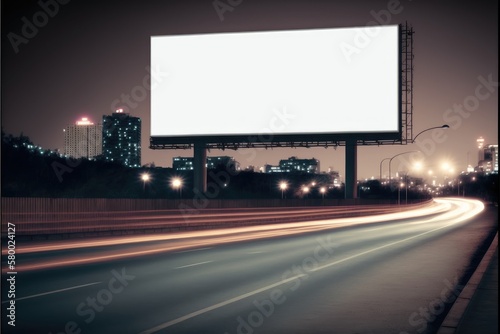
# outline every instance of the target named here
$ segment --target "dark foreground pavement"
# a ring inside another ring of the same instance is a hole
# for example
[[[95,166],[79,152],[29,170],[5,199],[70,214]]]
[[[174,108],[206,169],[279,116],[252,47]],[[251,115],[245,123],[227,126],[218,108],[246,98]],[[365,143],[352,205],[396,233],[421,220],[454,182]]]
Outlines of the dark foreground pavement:
[[[498,232],[485,255],[464,289],[447,315],[437,333],[440,334],[472,334],[476,333],[489,334],[498,333]]]

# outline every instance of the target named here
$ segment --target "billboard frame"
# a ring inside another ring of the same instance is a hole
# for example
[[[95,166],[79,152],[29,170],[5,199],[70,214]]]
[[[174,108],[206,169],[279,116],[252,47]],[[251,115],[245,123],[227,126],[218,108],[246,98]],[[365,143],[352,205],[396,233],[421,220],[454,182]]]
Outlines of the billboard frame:
[[[357,145],[363,146],[372,145],[405,145],[412,142],[413,136],[413,48],[413,28],[408,23],[398,24],[399,36],[399,90],[398,94],[399,102],[398,116],[399,120],[399,132],[391,132],[334,133],[282,134],[226,135],[176,136],[150,136],[150,149],[159,149],[180,150],[193,149],[196,143],[203,143],[207,149],[230,149],[234,150],[248,148],[274,148],[287,147],[291,148],[326,147],[346,146],[347,142],[355,141]]]

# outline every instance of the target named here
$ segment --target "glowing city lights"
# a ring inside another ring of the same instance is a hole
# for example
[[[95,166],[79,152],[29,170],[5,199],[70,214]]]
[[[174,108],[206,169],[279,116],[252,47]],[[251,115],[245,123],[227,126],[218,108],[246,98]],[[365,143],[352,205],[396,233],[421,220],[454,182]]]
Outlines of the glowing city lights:
[[[87,117],[82,117],[81,120],[77,121],[76,124],[77,125],[93,125],[94,123],[90,121]]]

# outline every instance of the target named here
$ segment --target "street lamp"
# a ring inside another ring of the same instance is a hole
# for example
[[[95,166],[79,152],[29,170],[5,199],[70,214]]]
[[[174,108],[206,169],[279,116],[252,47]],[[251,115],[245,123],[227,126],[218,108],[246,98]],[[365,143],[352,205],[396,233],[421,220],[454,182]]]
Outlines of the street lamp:
[[[386,160],[392,159],[390,157],[388,158],[381,159],[383,160],[380,162],[380,182],[382,182],[382,163]]]
[[[322,198],[324,201],[324,196],[326,192],[326,188],[325,187],[321,187],[320,190],[321,195],[322,193]]]
[[[391,169],[391,164],[393,159],[398,156],[405,154],[420,152],[421,151],[415,150],[411,151],[407,151],[402,153],[400,153],[390,158],[389,165],[389,181],[390,183],[392,178]]]
[[[413,138],[412,143],[414,143],[416,138],[421,134],[424,132],[435,129],[440,129],[440,128],[444,129],[449,128],[449,125],[445,124],[441,126],[432,127],[424,130],[420,132]]]
[[[171,186],[175,189],[179,189],[179,197],[182,197],[182,179],[178,178],[180,177],[176,177],[171,180]]]
[[[400,183],[398,187],[398,205],[400,205],[400,191],[401,187],[405,186],[404,185],[404,183]]]
[[[281,190],[282,196],[282,200],[284,197],[284,191],[287,189],[288,185],[285,181],[281,181],[279,186]]]
[[[305,194],[306,196],[309,191],[310,190],[309,187],[305,186],[302,188],[304,194]]]
[[[149,174],[148,173],[144,173],[142,174],[141,175],[141,179],[143,182],[143,191],[145,191],[145,186],[146,182],[149,182],[150,180],[151,179]]]

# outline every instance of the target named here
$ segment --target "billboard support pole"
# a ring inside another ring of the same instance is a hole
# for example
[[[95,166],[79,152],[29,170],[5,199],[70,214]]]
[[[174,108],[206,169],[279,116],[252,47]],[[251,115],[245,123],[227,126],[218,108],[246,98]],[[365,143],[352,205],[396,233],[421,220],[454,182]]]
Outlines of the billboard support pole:
[[[207,155],[206,142],[194,142],[194,157],[193,161],[194,181],[194,189],[195,193],[198,192],[202,194],[205,194],[207,190],[207,170],[206,161]]]
[[[346,156],[345,163],[345,199],[353,199],[357,198],[357,143],[356,139],[348,139],[346,142],[346,148],[345,152]]]

